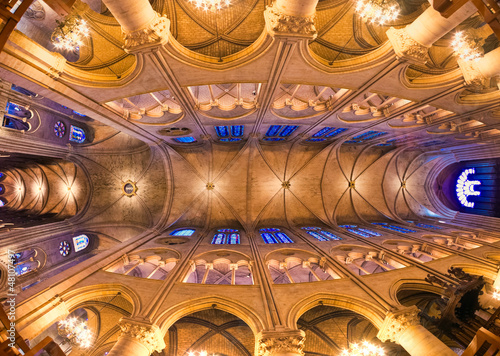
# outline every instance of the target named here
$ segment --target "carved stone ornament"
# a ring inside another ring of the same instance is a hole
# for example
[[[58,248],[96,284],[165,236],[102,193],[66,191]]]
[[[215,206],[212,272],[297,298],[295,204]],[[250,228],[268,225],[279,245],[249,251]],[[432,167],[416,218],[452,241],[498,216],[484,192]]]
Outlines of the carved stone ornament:
[[[136,339],[148,349],[152,354],[154,351],[161,352],[166,346],[164,342],[163,337],[158,326],[138,321],[122,318],[119,324],[121,329],[121,337],[125,336]]]
[[[265,332],[261,332],[257,337],[257,352],[256,356],[269,356],[274,355],[277,353],[294,353],[298,355],[304,355],[303,348],[304,350],[305,336],[304,330],[292,330],[291,331]]]
[[[156,14],[154,19],[149,24],[147,27],[139,30],[129,32],[125,34],[125,43],[124,48],[127,52],[132,53],[140,52],[144,50],[149,50],[164,44],[168,41],[168,39],[170,28],[170,20],[167,18]]]
[[[482,74],[475,66],[476,61],[466,61],[459,59],[457,61],[462,72],[466,85],[470,86],[474,91],[474,89],[479,90],[483,88],[485,83],[487,79]]]
[[[401,61],[419,65],[424,65],[427,60],[428,47],[424,46],[409,36],[405,29],[396,29],[391,27],[386,33],[392,45],[397,57]]]
[[[384,342],[388,340],[398,343],[400,337],[409,327],[413,326],[420,325],[419,309],[415,306],[405,308],[398,311],[389,313],[386,317],[381,328],[377,336],[380,340]]]
[[[266,7],[265,14],[266,27],[271,35],[287,35],[305,37],[312,39],[317,38],[317,31],[314,23],[315,19],[315,15],[306,17],[286,15],[275,8],[274,4]]]

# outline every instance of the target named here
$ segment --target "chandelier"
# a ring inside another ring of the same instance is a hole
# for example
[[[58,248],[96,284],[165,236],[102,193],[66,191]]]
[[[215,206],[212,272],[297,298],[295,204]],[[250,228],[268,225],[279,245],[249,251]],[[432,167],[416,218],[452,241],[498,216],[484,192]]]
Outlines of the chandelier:
[[[495,300],[499,300],[500,302],[500,288],[497,288],[493,293],[493,297]]]
[[[375,23],[379,25],[383,25],[391,21],[395,21],[399,15],[400,9],[399,4],[394,0],[358,0],[356,4],[355,10],[359,15],[365,23],[366,22]]]
[[[54,30],[51,36],[51,40],[55,47],[59,49],[71,50],[73,51],[78,49],[83,43],[83,38],[89,36],[89,29],[86,22],[78,15],[69,15],[62,21],[56,20],[57,26]]]
[[[231,4],[230,0],[188,0],[188,1],[196,6],[196,8],[200,8],[206,11],[210,11],[215,12],[229,6]]]
[[[209,356],[209,355],[207,351],[190,351],[189,353],[188,351],[188,356]],[[211,354],[210,356],[218,356],[215,354]]]
[[[359,344],[354,343],[350,345],[348,350],[343,350],[341,356],[385,356],[384,348],[376,346],[368,342],[364,341],[363,343]]]
[[[85,349],[91,346],[93,336],[87,325],[87,321],[81,321],[76,318],[71,318],[59,322],[57,326],[59,335],[69,340],[70,344],[76,347],[80,348]]]
[[[466,33],[460,31],[456,32],[451,44],[453,48],[455,55],[464,61],[477,61],[482,57],[483,53],[482,48],[479,43],[479,41],[472,36]]]

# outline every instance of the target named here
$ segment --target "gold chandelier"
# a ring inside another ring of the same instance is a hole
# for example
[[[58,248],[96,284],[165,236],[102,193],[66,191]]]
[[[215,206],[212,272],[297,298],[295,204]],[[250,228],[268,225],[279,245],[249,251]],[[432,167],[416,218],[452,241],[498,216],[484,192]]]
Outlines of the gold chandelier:
[[[210,11],[215,12],[231,5],[231,4],[230,0],[188,0],[189,2],[193,4],[198,8],[202,9],[206,11]]]
[[[493,297],[495,300],[499,300],[500,302],[500,288],[496,288],[494,292],[493,293]]]
[[[355,10],[364,22],[376,23],[374,24],[382,25],[396,20],[399,14],[400,10],[399,4],[394,0],[358,0],[356,4]]]
[[[70,15],[65,17],[63,21],[55,20],[58,25],[54,30],[51,36],[51,40],[55,47],[59,49],[72,50],[77,50],[83,43],[83,38],[88,37],[89,35],[89,29],[86,22],[78,15]]]
[[[460,31],[455,33],[454,37],[451,44],[453,48],[455,55],[464,61],[477,61],[482,57],[483,53],[482,49],[478,40],[477,40],[472,36],[466,33]]]
[[[348,350],[343,350],[341,356],[385,356],[384,348],[376,346],[368,342],[364,341],[363,343],[359,344],[354,343],[350,345]]]
[[[89,329],[86,321],[81,321],[76,318],[71,318],[59,322],[57,326],[59,335],[69,340],[71,345],[83,349],[89,348],[92,344],[93,334]]]

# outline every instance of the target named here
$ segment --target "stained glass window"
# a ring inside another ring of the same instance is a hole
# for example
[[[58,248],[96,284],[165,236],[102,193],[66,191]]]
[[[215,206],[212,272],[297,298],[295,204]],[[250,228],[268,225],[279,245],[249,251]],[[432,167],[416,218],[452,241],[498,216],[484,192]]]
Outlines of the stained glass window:
[[[381,226],[381,227],[394,231],[404,233],[409,233],[416,232],[416,230],[413,230],[398,226],[394,225],[390,225],[386,223],[373,223],[373,225]]]
[[[194,229],[179,229],[175,230],[171,233],[169,234],[172,236],[192,236],[195,231]]]
[[[303,227],[301,228],[307,232],[307,233],[315,238],[320,241],[341,240],[343,239],[339,237],[328,231],[322,229],[318,227]]]
[[[66,127],[64,123],[61,121],[57,121],[54,126],[54,133],[57,137],[62,138],[64,135],[66,131]]]
[[[185,136],[187,137],[179,137],[174,139],[175,142],[182,143],[193,143],[197,142],[195,138],[190,136]]]
[[[346,143],[362,143],[376,138],[384,135],[388,134],[387,132],[383,132],[371,130],[370,130],[355,136],[350,139],[351,140],[346,141]]]
[[[427,224],[420,223],[413,221],[408,221],[406,222],[411,223],[418,227],[437,230],[441,230],[444,228],[436,226]]]
[[[85,141],[86,137],[84,130],[76,126],[72,125],[70,125],[70,129],[69,140],[73,142],[79,143],[83,143]]]
[[[312,135],[311,138],[307,139],[306,142],[320,142],[325,141],[338,135],[347,130],[346,128],[324,127]]]
[[[266,244],[285,243],[293,243],[293,240],[285,233],[280,231],[280,229],[276,228],[263,228],[259,230],[263,239]]]
[[[218,229],[212,240],[212,244],[239,244],[240,242],[240,238],[239,231],[236,229]]]
[[[267,131],[264,138],[264,141],[268,141],[272,142],[279,141],[283,141],[299,128],[299,126],[295,125],[271,125]]]
[[[358,227],[357,225],[340,225],[338,226],[344,228],[348,231],[363,237],[370,238],[376,236],[383,236],[379,233],[365,228]]]
[[[71,246],[70,246],[69,242],[65,241],[61,241],[63,242],[60,242],[59,249],[60,254],[64,257],[68,256],[71,250]]]
[[[83,250],[88,247],[90,241],[88,236],[83,234],[75,237],[73,237],[73,242],[75,250],[75,252],[79,252],[79,251]]]
[[[231,126],[215,126],[215,129],[220,141],[223,142],[236,142],[241,141],[244,133],[244,126],[242,125],[235,125]]]

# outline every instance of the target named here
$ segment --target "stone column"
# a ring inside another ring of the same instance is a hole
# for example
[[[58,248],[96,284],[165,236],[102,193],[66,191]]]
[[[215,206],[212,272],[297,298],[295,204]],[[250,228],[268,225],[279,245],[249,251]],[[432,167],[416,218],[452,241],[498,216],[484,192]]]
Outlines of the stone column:
[[[259,333],[256,338],[257,339],[255,356],[303,356],[304,354],[303,350],[305,339],[305,332],[301,330],[281,330],[279,331],[264,331]]]
[[[478,86],[483,86],[486,80],[493,77],[500,75],[500,48],[497,48],[492,51],[488,53],[482,58],[477,61],[466,61],[458,60],[458,62],[467,85]]]
[[[266,24],[266,28],[272,37],[279,36],[304,37],[308,39],[315,39],[318,35],[314,24],[315,16],[315,10],[318,0],[276,0],[272,5],[267,7],[264,14]]]
[[[125,43],[124,48],[127,52],[132,53],[140,52],[145,49],[150,49],[165,44],[168,40],[170,21],[165,17],[161,16],[154,11],[148,0],[102,0],[122,27],[123,32],[125,33]]]
[[[426,10],[411,24],[402,29],[396,29],[391,27],[387,32],[388,37],[395,51],[398,58],[402,61],[418,64],[425,64],[428,48],[435,42],[477,11],[474,5],[470,1],[448,18],[444,17],[431,6]]]
[[[122,318],[119,324],[122,331],[117,341],[107,356],[150,356],[154,351],[161,352],[166,346],[164,342],[163,337],[158,326],[147,323],[126,318]]]
[[[377,336],[382,341],[389,341],[398,343],[412,356],[420,356],[424,355],[433,356],[456,356],[456,354],[441,341],[421,325],[420,326],[419,310],[415,305],[398,311],[389,313],[386,317],[381,328]]]

